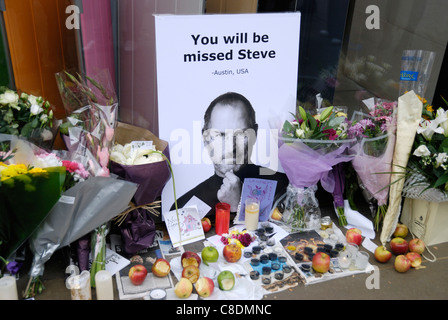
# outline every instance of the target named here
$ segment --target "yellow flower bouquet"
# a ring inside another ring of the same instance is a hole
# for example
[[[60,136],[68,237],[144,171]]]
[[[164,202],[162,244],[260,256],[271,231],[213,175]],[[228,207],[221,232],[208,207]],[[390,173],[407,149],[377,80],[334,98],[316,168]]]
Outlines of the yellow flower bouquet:
[[[28,239],[47,216],[53,206],[58,200],[61,194],[63,182],[65,178],[65,167],[53,167],[44,169],[35,167],[31,167],[24,164],[7,164],[0,161],[0,256],[9,257]]]

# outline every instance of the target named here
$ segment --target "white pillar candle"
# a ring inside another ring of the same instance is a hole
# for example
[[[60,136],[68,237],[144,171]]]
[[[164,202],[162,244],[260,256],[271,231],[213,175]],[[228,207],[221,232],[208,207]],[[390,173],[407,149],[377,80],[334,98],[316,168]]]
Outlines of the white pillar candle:
[[[1,278],[0,279],[0,300],[18,300],[18,294],[16,281],[15,277],[11,276],[5,276]]]
[[[245,202],[245,226],[247,230],[252,231],[256,230],[258,228],[259,212],[259,207],[260,205],[258,199],[247,198]]]
[[[105,270],[101,270],[96,273],[95,278],[97,300],[114,300],[114,294],[111,274],[107,271]]]

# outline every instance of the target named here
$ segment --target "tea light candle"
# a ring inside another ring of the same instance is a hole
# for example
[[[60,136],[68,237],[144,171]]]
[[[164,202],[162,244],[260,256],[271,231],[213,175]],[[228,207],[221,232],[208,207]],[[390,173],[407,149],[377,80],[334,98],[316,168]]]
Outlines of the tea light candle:
[[[167,295],[165,290],[157,288],[158,289],[155,289],[151,290],[150,295],[149,293],[150,300],[165,300]]]
[[[350,267],[351,261],[351,254],[348,252],[341,252],[338,257],[339,266],[343,269],[346,269]]]
[[[97,300],[114,300],[114,294],[113,289],[112,278],[111,273],[105,270],[101,270],[96,273],[95,277]]]
[[[0,279],[0,300],[18,300],[18,294],[17,290],[16,279],[12,276],[5,276],[1,278]]]

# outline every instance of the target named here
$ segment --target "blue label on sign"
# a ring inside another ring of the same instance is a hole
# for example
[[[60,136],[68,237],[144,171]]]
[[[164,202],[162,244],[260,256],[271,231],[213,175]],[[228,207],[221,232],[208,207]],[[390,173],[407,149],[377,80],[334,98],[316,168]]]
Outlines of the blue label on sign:
[[[410,71],[401,71],[400,76],[400,80],[405,81],[417,81],[418,79],[418,72]]]

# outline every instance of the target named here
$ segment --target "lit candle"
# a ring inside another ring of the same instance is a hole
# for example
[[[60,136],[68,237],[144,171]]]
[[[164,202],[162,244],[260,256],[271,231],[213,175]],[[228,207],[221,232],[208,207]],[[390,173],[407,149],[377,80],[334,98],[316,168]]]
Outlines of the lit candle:
[[[351,253],[349,252],[341,252],[338,257],[338,261],[340,266],[342,269],[346,269],[350,267],[351,261]]]
[[[107,271],[105,270],[101,270],[96,273],[95,277],[97,300],[114,300],[114,294],[113,289],[112,278],[111,274]]]
[[[247,198],[245,202],[245,226],[247,230],[252,231],[257,229],[258,227],[259,213],[259,202],[257,199]]]
[[[0,279],[0,300],[18,300],[18,294],[17,289],[16,280],[14,277],[10,276],[5,276],[1,278]]]

